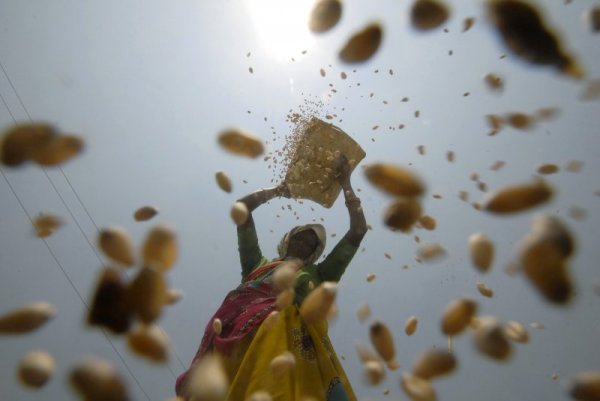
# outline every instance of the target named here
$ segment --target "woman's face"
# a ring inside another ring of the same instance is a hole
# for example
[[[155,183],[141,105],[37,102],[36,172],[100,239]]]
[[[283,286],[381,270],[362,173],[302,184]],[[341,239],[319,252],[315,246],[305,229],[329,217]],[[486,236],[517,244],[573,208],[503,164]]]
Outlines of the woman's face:
[[[301,231],[295,234],[290,238],[289,242],[286,256],[290,257],[295,257],[304,260],[308,259],[314,252],[319,244],[319,240],[315,232],[311,229]]]

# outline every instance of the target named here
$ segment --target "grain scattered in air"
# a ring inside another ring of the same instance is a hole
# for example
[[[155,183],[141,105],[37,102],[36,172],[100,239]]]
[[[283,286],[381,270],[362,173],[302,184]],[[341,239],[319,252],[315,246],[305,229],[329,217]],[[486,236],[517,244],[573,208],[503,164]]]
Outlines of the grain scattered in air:
[[[131,282],[126,291],[126,298],[127,304],[136,315],[141,322],[148,324],[153,323],[160,315],[165,304],[166,292],[167,287],[166,280],[162,272],[156,269],[150,267],[144,266],[138,272]]]
[[[420,112],[419,110],[415,110],[414,115],[415,118],[419,118],[420,116]]]
[[[367,166],[364,170],[365,175],[369,182],[381,190],[392,195],[413,197],[422,195],[424,191],[424,186],[419,178],[406,168],[390,164],[382,163],[375,163]]]
[[[468,17],[463,20],[463,32],[466,32],[471,29],[471,28],[474,24],[476,20],[475,17]]]
[[[401,387],[408,397],[413,401],[437,401],[437,396],[435,390],[429,381],[412,374],[403,371],[401,378]]]
[[[295,297],[295,292],[294,288],[288,288],[282,291],[277,295],[275,304],[276,306],[279,310],[283,310],[287,308],[288,306],[292,305]]]
[[[490,166],[490,170],[495,171],[497,171],[501,169],[506,164],[504,161],[498,160],[496,161],[495,161],[493,165]]]
[[[497,91],[502,91],[504,88],[504,78],[494,73],[489,73],[484,76],[484,81],[490,90]],[[500,127],[495,127],[498,128]]]
[[[498,130],[502,128],[504,122],[502,118],[498,115],[494,114],[488,114],[490,115],[486,115],[486,119],[491,128]]]
[[[295,261],[290,261],[289,262],[285,262],[274,271],[273,276],[273,285],[277,291],[283,291],[290,288],[294,288],[296,281],[296,272],[298,268]]]
[[[584,371],[578,373],[570,379],[568,386],[568,394],[574,399],[580,401],[595,401],[600,400],[600,370],[595,371]]]
[[[133,266],[135,262],[133,246],[127,231],[121,227],[115,227],[102,228],[98,235],[98,244],[103,253],[111,259],[125,266]]]
[[[587,217],[587,212],[585,209],[578,206],[573,206],[571,207],[570,207],[568,212],[570,217],[575,220],[580,221],[584,221]]]
[[[572,285],[564,259],[557,247],[546,241],[540,241],[529,235],[522,243],[521,263],[528,279],[544,298],[551,302],[561,304],[568,302],[573,293]]]
[[[421,260],[429,262],[430,261],[436,261],[440,259],[446,255],[446,251],[440,244],[436,243],[427,243],[429,244],[424,244],[419,247],[418,252],[418,256]]]
[[[62,220],[57,216],[50,214],[41,214],[33,220],[33,225],[37,236],[41,238],[47,237],[53,234],[62,224]]]
[[[384,214],[384,223],[389,227],[400,230],[404,232],[408,232],[412,226],[417,222],[421,215],[422,209],[420,203],[413,198],[398,198],[389,205]]]
[[[475,329],[474,340],[476,348],[483,354],[500,361],[507,359],[511,353],[511,345],[504,333],[503,327],[497,319],[490,317],[483,317],[478,319],[479,321]]]
[[[53,356],[45,351],[29,351],[20,361],[18,367],[18,376],[22,384],[35,389],[40,388],[52,377],[56,369],[56,365]]]
[[[170,288],[166,290],[165,298],[165,302],[167,305],[171,305],[175,304],[180,301],[183,297],[183,291],[179,289]]]
[[[554,107],[544,107],[539,109],[535,112],[535,116],[537,119],[544,120],[550,120],[554,119],[558,116],[559,112],[559,109]]]
[[[218,137],[218,142],[220,146],[229,152],[234,154],[251,158],[256,158],[260,156],[264,153],[264,146],[261,139],[249,133],[235,129],[228,129],[220,133]]]
[[[392,333],[385,323],[380,321],[376,321],[371,324],[369,331],[371,342],[378,353],[387,364],[388,368],[395,371],[399,366],[395,359],[395,348]]]
[[[405,333],[408,337],[414,334],[418,326],[418,319],[413,315],[408,318],[405,323]]]
[[[451,373],[455,368],[457,364],[456,359],[453,354],[445,350],[433,348],[428,350],[420,355],[414,363],[412,370],[412,374],[421,378],[428,380]]]
[[[53,126],[43,123],[31,123],[29,124],[19,124],[5,131],[0,137],[0,163],[10,167],[16,167],[28,161],[32,161],[37,163],[42,166],[57,166],[77,155],[82,152],[84,145],[83,141],[78,137],[71,135],[60,135]]]
[[[225,192],[230,193],[232,190],[232,183],[229,177],[222,171],[217,171],[219,172],[215,173],[215,177],[218,187]]]
[[[507,0],[497,0],[486,3],[487,11],[490,21],[496,28],[505,45],[509,49],[517,56],[533,65],[552,66],[562,73],[575,78],[580,78],[585,74],[574,58],[564,51],[559,37],[550,30],[540,11],[532,5],[526,2]]]
[[[455,159],[455,155],[453,151],[449,151],[446,153],[446,157],[449,162],[454,162]]]
[[[338,0],[318,0],[313,7],[309,19],[309,28],[311,32],[318,33],[323,33],[333,28],[339,22],[342,12],[342,3]]]
[[[578,98],[582,101],[591,101],[600,99],[600,79],[597,79],[588,81],[584,86]]]
[[[222,330],[222,322],[219,318],[215,318],[212,322],[212,327],[217,336],[221,334]]]
[[[286,351],[274,357],[269,364],[269,368],[270,372],[276,375],[281,375],[286,373],[295,366],[296,361],[294,355],[290,351]]]
[[[207,356],[200,358],[190,371],[185,391],[191,399],[215,401],[220,400],[224,400],[229,387],[229,380],[221,359],[217,354],[208,354]]]
[[[126,286],[125,277],[121,270],[111,267],[105,267],[100,273],[92,300],[92,304],[87,319],[87,324],[101,326],[107,328],[117,334],[121,334],[127,331],[131,325],[132,317],[131,307],[128,302],[126,294]]]
[[[537,173],[545,175],[553,174],[557,173],[560,169],[556,164],[544,164],[542,165],[541,165],[536,169]]]
[[[145,264],[149,265],[162,270],[168,270],[174,265],[178,257],[178,249],[176,233],[173,229],[166,225],[161,224],[153,227],[148,233],[145,238],[142,246],[143,260]]]
[[[542,323],[536,322],[532,322],[531,324],[530,322],[530,327],[536,329],[544,329],[545,327]]]
[[[323,78],[324,77],[326,76],[326,72],[322,67],[320,70],[320,74]]]
[[[478,282],[476,285],[479,292],[482,296],[489,298],[493,297],[494,293],[492,289],[490,288],[485,284],[481,282]]]
[[[239,226],[245,223],[249,216],[249,212],[247,207],[245,203],[241,202],[235,202],[232,206],[230,210],[230,215],[235,224]]]
[[[531,226],[532,235],[543,241],[547,241],[553,244],[560,252],[563,257],[569,257],[573,252],[575,248],[575,240],[572,234],[565,224],[557,217],[549,214],[539,214],[534,217]]]
[[[44,145],[34,149],[31,154],[31,159],[42,166],[57,166],[77,155],[82,152],[84,148],[84,144],[83,140],[75,136],[69,135],[61,135],[59,136],[55,136],[48,142],[44,143]]]
[[[383,31],[379,24],[371,24],[362,30],[354,34],[343,47],[339,54],[341,60],[346,63],[358,63],[366,61],[374,55],[379,48],[383,35]]]
[[[21,334],[33,331],[41,327],[56,314],[56,308],[47,302],[35,302],[23,306],[0,316],[0,334]]]
[[[460,333],[468,326],[472,318],[475,314],[477,310],[477,304],[473,300],[466,298],[459,298],[450,302],[445,308],[442,315],[441,324],[442,332],[447,335],[452,336]]]
[[[512,112],[514,113],[509,113],[504,116],[504,122],[508,125],[516,129],[525,130],[532,128],[536,121],[535,117],[524,113],[518,112]]]
[[[250,74],[253,74],[254,71],[252,67],[248,67],[250,68],[248,69]]]
[[[484,205],[484,209],[489,212],[497,214],[510,214],[524,211],[533,208],[546,202],[552,198],[553,192],[552,188],[542,180],[536,180],[531,183],[511,186],[506,187],[499,190],[490,195]]]
[[[363,322],[370,317],[371,313],[371,310],[369,305],[365,303],[363,303],[358,307],[357,312],[357,317],[360,322]]]
[[[413,4],[410,15],[412,27],[423,32],[437,28],[446,22],[449,16],[449,8],[444,2],[437,0],[416,0]]]
[[[568,162],[565,168],[566,171],[574,173],[578,173],[582,170],[584,162],[577,160],[573,160]]]
[[[345,80],[347,78],[347,74],[345,72],[341,72],[340,75],[341,79]]]
[[[325,320],[335,300],[337,292],[337,283],[325,281],[308,294],[300,308],[300,315],[306,324],[313,324]]]
[[[161,363],[168,361],[168,352],[169,342],[165,333],[161,330],[159,326],[138,324],[129,331],[127,338],[129,348],[138,355],[143,357],[153,362]]]
[[[419,220],[419,222],[422,226],[424,228],[427,230],[435,230],[435,229],[437,225],[436,219],[429,215],[423,215]]]
[[[600,32],[600,6],[595,6],[585,11],[583,16],[586,23],[589,28],[592,32],[596,34]]]
[[[506,337],[515,342],[522,343],[527,343],[529,340],[529,335],[527,330],[520,322],[514,321],[508,321],[505,325],[504,330]]]
[[[426,149],[424,145],[419,145],[417,148],[419,154],[421,155],[425,155],[426,151]]]
[[[103,400],[122,401],[126,401],[130,399],[125,382],[111,364],[106,360],[96,357],[88,357],[75,365],[70,373],[69,378],[71,384],[84,400],[97,401]]]
[[[5,131],[0,138],[0,160],[3,165],[11,167],[16,167],[32,159],[33,153],[39,148],[44,146],[51,141],[57,134],[55,128],[50,125],[42,123],[33,123],[31,124],[19,124]]]
[[[494,243],[484,233],[475,233],[468,237],[468,245],[472,263],[477,270],[483,273],[489,271],[491,265],[494,257]]]
[[[279,320],[279,316],[280,312],[276,310],[274,310],[266,317],[263,323],[263,326],[268,330],[272,328],[277,322]]]
[[[157,207],[153,206],[144,206],[139,208],[135,211],[133,216],[135,221],[146,221],[151,219],[158,214],[159,211]]]
[[[376,360],[370,360],[363,363],[363,376],[368,384],[374,386],[380,383],[385,377],[385,367],[380,361]]]
[[[272,397],[271,396],[267,391],[259,390],[260,391],[256,391],[249,396],[245,401],[272,401]],[[184,401],[183,399],[180,401]]]
[[[365,363],[369,361],[379,361],[381,360],[379,356],[371,348],[364,344],[360,343],[359,342],[356,346],[356,350],[359,357],[362,363]]]
[[[386,253],[384,253],[385,258],[389,260],[393,259],[392,258],[390,254]]]

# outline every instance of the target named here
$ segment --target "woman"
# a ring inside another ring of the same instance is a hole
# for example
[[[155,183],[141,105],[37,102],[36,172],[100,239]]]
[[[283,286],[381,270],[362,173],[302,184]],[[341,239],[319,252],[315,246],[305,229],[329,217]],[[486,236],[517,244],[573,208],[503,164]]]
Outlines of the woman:
[[[328,256],[320,264],[314,264],[325,248],[325,231],[321,225],[315,224],[296,227],[286,234],[278,246],[279,257],[269,263],[261,253],[251,212],[259,206],[278,196],[291,197],[285,185],[257,191],[239,200],[245,204],[250,212],[247,221],[237,227],[239,252],[242,269],[242,283],[227,295],[221,306],[207,325],[198,351],[191,366],[208,353],[217,353],[230,380],[230,387],[225,399],[235,401],[244,401],[258,391],[267,391],[274,401],[298,401],[311,398],[326,401],[354,401],[356,398],[329,340],[326,321],[309,325],[302,322],[298,308],[310,290],[325,281],[338,282],[356,252],[367,230],[365,218],[360,203],[351,186],[350,177],[352,168],[344,156],[340,161],[339,173],[337,179],[342,187],[350,218],[350,228]],[[277,310],[277,294],[272,281],[273,272],[289,260],[302,261],[294,264],[297,268],[294,303],[281,311],[273,324],[262,324],[271,313]],[[289,350],[295,357],[295,366],[286,373],[278,374],[270,371],[269,364],[274,357]],[[191,368],[177,378],[176,393],[183,397],[187,396],[186,381]],[[212,325],[215,318],[222,322],[222,328],[218,334]]]

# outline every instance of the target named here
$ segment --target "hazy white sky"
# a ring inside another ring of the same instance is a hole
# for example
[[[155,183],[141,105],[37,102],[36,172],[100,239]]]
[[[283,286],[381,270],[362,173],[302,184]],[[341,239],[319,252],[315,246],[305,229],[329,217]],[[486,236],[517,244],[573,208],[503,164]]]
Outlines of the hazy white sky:
[[[512,399],[566,400],[565,383],[580,370],[600,369],[600,297],[593,292],[600,278],[598,267],[599,179],[598,103],[577,100],[585,82],[564,78],[549,68],[532,68],[509,54],[485,19],[483,1],[453,1],[446,32],[417,33],[411,30],[407,13],[411,2],[385,1],[346,1],[342,19],[333,31],[317,36],[307,34],[301,8],[290,14],[266,1],[35,1],[6,0],[0,3],[0,129],[6,129],[16,122],[48,121],[64,132],[79,134],[86,141],[86,153],[59,168],[2,168],[0,182],[0,313],[37,300],[49,301],[59,309],[56,318],[40,330],[24,336],[0,338],[0,400],[76,399],[67,382],[68,371],[82,356],[93,354],[110,360],[127,381],[133,399],[159,401],[172,396],[175,377],[188,366],[199,343],[205,323],[240,277],[234,225],[228,215],[230,203],[249,192],[268,185],[275,174],[264,161],[243,159],[224,153],[215,142],[218,132],[231,126],[246,129],[266,140],[269,151],[280,149],[290,128],[285,115],[302,107],[319,115],[338,114],[334,122],[361,144],[367,154],[363,164],[379,161],[411,166],[428,185],[424,208],[439,224],[435,231],[417,230],[411,235],[390,232],[382,223],[383,212],[390,199],[369,185],[359,170],[352,176],[372,228],[342,280],[338,300],[340,316],[330,327],[330,336],[360,399],[407,399],[398,386],[399,372],[388,372],[385,383],[374,388],[364,384],[355,344],[368,342],[368,323],[358,323],[355,309],[365,301],[371,306],[373,319],[382,319],[393,330],[401,371],[409,369],[417,356],[430,347],[447,345],[438,325],[442,309],[451,299],[465,295],[476,298],[482,315],[494,315],[503,321],[542,322],[545,330],[530,329],[530,344],[516,344],[511,360],[500,364],[477,353],[468,332],[454,341],[459,366],[454,374],[433,382],[441,400],[485,398],[489,401]],[[169,276],[170,286],[184,290],[184,299],[166,311],[159,322],[171,339],[173,354],[167,366],[151,364],[130,353],[123,338],[103,335],[98,329],[85,327],[84,319],[98,271],[107,262],[95,246],[98,228],[122,225],[140,245],[147,231],[157,223],[169,223],[177,232],[181,255]],[[503,268],[514,259],[516,242],[528,232],[531,219],[538,211],[559,215],[577,236],[577,251],[570,264],[578,294],[570,305],[560,308],[546,303],[522,276],[510,277]],[[502,218],[479,212],[458,198],[458,191],[468,191],[473,202],[485,196],[468,177],[475,171],[491,189],[530,180],[541,163],[556,163],[562,170],[547,180],[557,191],[554,200],[534,211]],[[314,204],[275,200],[254,213],[264,255],[274,257],[277,241],[292,225],[323,219],[329,233],[327,253],[348,227],[347,212],[341,202],[326,211]],[[598,1],[539,1],[544,13],[592,79],[600,77],[600,35],[589,33],[581,15]],[[29,390],[19,385],[14,374],[18,361],[28,350],[43,348],[54,354],[58,367],[55,377],[40,391]],[[341,65],[336,55],[348,37],[374,20],[385,28],[381,48],[367,64]],[[487,136],[486,113],[531,112],[543,107],[560,108],[559,117],[522,132],[507,127],[494,137]],[[466,238],[476,231],[486,232],[496,243],[498,256],[490,273],[481,276],[469,263]],[[59,214],[66,224],[45,241],[34,236],[29,218],[43,212]],[[439,242],[448,250],[447,258],[432,264],[417,264],[415,234],[424,242]],[[481,78],[491,71],[505,76],[506,86],[502,95],[489,92]],[[161,213],[149,222],[137,223],[131,218],[134,209],[147,204],[157,205]],[[225,170],[235,182],[233,194],[222,193],[215,184],[214,172]],[[418,330],[411,338],[403,334],[404,321],[413,314],[419,318]],[[496,292],[490,300],[479,295],[474,284],[480,279]],[[564,170],[571,159],[585,162],[579,174]],[[568,217],[573,206],[587,210],[584,221]],[[462,20],[472,16],[478,20],[470,31],[462,33]],[[488,169],[498,159],[507,163],[499,172]],[[457,156],[452,164],[445,159],[449,149]],[[368,272],[378,275],[372,283],[364,280]],[[419,145],[427,147],[425,156],[416,152]]]

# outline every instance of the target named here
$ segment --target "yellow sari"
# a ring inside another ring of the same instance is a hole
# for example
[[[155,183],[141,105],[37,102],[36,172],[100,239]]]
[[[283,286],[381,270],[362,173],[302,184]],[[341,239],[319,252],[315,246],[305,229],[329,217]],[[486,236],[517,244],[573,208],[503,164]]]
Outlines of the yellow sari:
[[[243,401],[259,390],[268,392],[274,401],[298,401],[311,399],[317,401],[356,401],[355,395],[328,337],[326,320],[319,324],[309,325],[302,323],[297,305],[291,305],[280,312],[276,321],[271,325],[264,322],[251,334],[238,343],[229,355],[221,355],[225,369],[231,381],[230,389],[225,400]],[[295,357],[295,366],[285,372],[272,372],[270,368],[271,359],[289,350]]]

